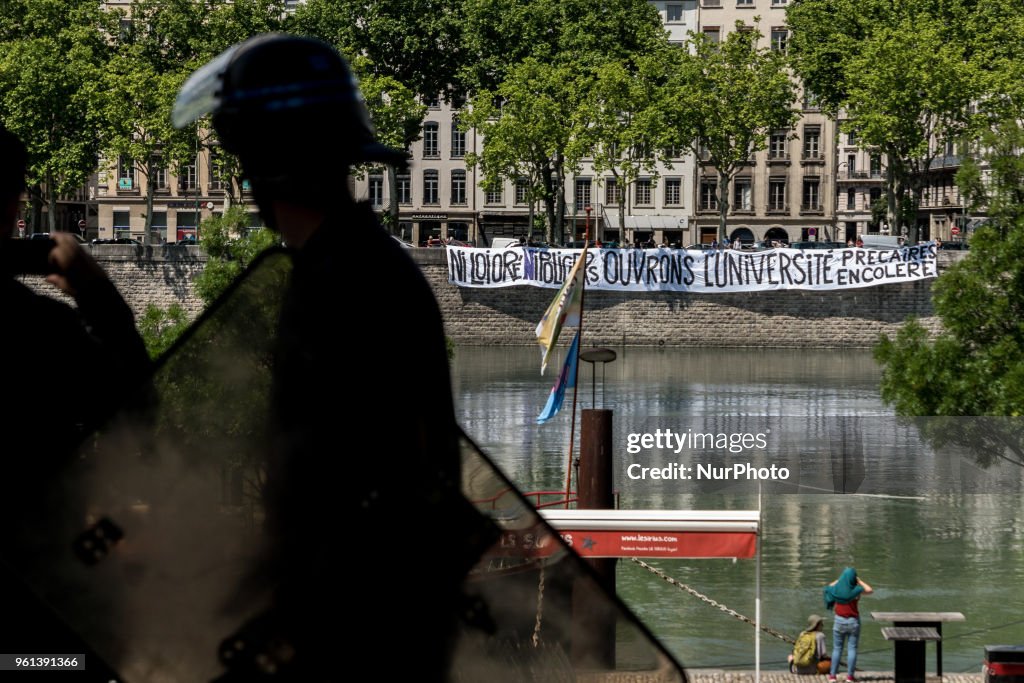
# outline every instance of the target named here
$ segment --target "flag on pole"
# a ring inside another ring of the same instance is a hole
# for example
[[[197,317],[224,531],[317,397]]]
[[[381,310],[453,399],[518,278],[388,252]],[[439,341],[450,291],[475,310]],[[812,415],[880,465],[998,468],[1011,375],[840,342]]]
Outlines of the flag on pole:
[[[582,253],[536,328],[537,341],[543,348],[541,375],[545,372],[552,349],[556,346],[562,326],[576,326],[580,325],[581,304],[585,273],[584,263],[587,257],[587,249],[585,246]]]
[[[537,424],[543,424],[556,415],[562,406],[567,388],[571,388],[575,386],[580,336],[579,330],[577,331],[567,353],[566,359],[561,372],[549,395],[546,405],[537,419]]]

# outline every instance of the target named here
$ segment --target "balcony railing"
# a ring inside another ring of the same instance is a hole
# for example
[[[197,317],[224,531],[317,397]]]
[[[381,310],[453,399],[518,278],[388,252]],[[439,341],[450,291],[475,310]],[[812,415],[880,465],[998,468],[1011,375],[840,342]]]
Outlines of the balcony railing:
[[[867,171],[868,170],[848,170],[844,169],[839,171],[838,178],[841,180],[881,180],[884,176],[883,171],[879,169]]]
[[[932,161],[929,168],[931,169],[952,168],[959,167],[962,162],[962,157],[959,155],[944,155],[935,157]]]

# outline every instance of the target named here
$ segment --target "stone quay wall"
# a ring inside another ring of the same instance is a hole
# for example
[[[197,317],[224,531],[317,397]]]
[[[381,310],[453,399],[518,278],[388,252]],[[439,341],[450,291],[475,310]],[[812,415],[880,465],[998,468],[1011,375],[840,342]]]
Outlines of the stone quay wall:
[[[104,269],[138,318],[142,315],[150,303],[164,309],[177,302],[194,319],[206,305],[196,294],[193,285],[194,279],[205,267],[207,256],[197,247],[166,245],[147,247],[131,245],[91,245],[87,247],[99,264]],[[71,300],[39,277],[26,276],[22,281],[34,290],[71,303]]]
[[[641,346],[866,348],[872,346],[882,334],[893,335],[908,318],[916,317],[933,333],[940,329],[931,300],[932,280],[835,291],[785,291],[721,294],[587,292],[585,333],[587,345],[636,345]],[[459,345],[535,345],[534,328],[554,295],[554,290],[529,287],[472,290],[448,284],[444,249],[418,249],[410,251],[434,291],[443,315],[447,334]],[[91,249],[138,316],[152,303],[164,308],[176,302],[194,317],[204,305],[195,293],[192,283],[207,261],[199,247],[164,246],[102,245]],[[964,255],[957,252],[940,253],[940,270]],[[29,285],[52,294],[54,289],[37,278],[25,278]]]
[[[730,347],[871,347],[882,334],[892,335],[911,317],[917,318],[934,334],[941,327],[932,307],[931,288],[934,279],[914,282],[835,291],[781,291],[721,294],[586,292],[584,327],[586,345],[604,345]],[[473,345],[535,345],[534,328],[551,301],[555,290],[522,286],[493,289],[462,288],[449,284],[444,249],[413,251],[440,304],[448,335],[457,343]],[[958,252],[940,254],[940,270],[961,256]]]

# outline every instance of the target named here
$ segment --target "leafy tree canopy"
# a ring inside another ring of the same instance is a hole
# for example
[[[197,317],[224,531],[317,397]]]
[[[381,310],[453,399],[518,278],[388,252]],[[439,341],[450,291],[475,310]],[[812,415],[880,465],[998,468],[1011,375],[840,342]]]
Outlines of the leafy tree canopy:
[[[223,213],[204,220],[200,228],[200,243],[209,258],[203,271],[196,279],[194,284],[197,293],[207,305],[213,302],[259,254],[280,241],[276,234],[265,228],[249,230],[249,214],[243,207],[233,206]]]

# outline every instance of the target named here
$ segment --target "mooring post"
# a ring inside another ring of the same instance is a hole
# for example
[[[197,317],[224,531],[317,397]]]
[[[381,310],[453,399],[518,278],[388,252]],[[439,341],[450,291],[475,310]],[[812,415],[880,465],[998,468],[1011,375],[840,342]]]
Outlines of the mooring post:
[[[582,413],[579,474],[577,481],[577,509],[610,509],[614,507],[613,481],[613,437],[612,423],[613,411],[604,409],[584,409]],[[593,593],[598,589],[588,577],[577,581],[573,594],[573,607],[574,635],[572,641],[572,653],[574,666],[586,669],[613,669],[615,665],[615,648],[616,612],[606,601],[593,599]],[[594,570],[599,584],[607,591],[615,593],[616,558],[594,558],[585,560]],[[575,543],[587,544],[586,535]]]

